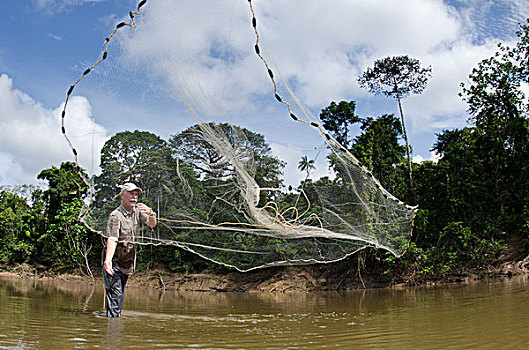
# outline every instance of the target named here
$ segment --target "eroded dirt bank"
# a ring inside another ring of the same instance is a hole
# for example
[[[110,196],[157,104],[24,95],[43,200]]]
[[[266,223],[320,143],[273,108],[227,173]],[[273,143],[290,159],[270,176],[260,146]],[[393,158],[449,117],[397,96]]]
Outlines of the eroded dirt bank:
[[[399,276],[391,276],[384,271],[382,267],[375,264],[359,266],[357,259],[347,259],[341,262],[330,264],[288,267],[262,269],[244,273],[239,272],[219,271],[196,273],[171,273],[160,269],[134,273],[129,280],[127,288],[144,288],[180,291],[227,292],[258,292],[281,293],[296,291],[312,292],[317,291],[355,290],[373,288],[404,288],[408,286],[427,285],[434,285],[458,282],[469,282],[489,278],[518,275],[529,272],[529,259],[517,262],[507,262],[498,267],[490,267],[486,269],[464,271],[427,278],[422,278],[411,271]],[[0,267],[0,276],[9,276],[34,277],[40,279],[83,280],[89,283],[102,283],[100,275],[96,275],[94,281],[90,277],[78,275],[75,271],[68,273],[57,273],[49,271],[39,272],[35,269],[27,266]]]

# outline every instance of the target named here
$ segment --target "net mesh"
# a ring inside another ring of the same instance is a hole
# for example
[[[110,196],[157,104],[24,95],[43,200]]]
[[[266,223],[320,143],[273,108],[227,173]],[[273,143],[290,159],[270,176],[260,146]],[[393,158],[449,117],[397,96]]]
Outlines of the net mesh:
[[[91,191],[87,206],[80,219],[94,231],[104,236],[108,213],[119,204],[118,185],[131,180],[143,188],[142,201],[158,212],[158,225],[155,229],[144,228],[134,242],[141,244],[172,244],[214,262],[245,271],[268,266],[338,261],[368,246],[384,249],[398,256],[404,253],[410,239],[416,208],[407,205],[388,193],[366,168],[318,124],[317,120],[296,96],[289,84],[293,79],[284,78],[267,51],[257,21],[257,13],[251,1],[211,1],[167,3],[141,1],[128,21],[120,22],[106,40],[101,59],[83,73],[68,91],[62,118],[62,130],[71,146],[77,161],[76,142],[86,142],[67,135],[68,100],[73,93],[88,97],[93,105],[95,118],[111,118],[107,114],[119,112],[128,116],[131,122],[150,128],[159,124],[175,129],[167,142],[153,133],[138,131],[121,131],[106,143],[100,154],[100,169],[94,169],[86,179]],[[333,172],[316,179],[306,179],[295,189],[287,189],[281,176],[284,163],[273,154],[263,135],[250,131],[244,126],[264,128],[263,120],[277,129],[315,134],[318,144],[325,143]],[[174,125],[185,126],[180,131]]]

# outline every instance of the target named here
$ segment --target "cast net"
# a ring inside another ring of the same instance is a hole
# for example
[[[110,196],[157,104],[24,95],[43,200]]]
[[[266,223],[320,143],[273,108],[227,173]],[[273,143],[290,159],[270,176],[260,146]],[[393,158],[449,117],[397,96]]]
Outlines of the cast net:
[[[303,82],[280,71],[271,54],[275,36],[268,42],[257,21],[259,12],[270,28],[274,25],[273,4],[239,0],[166,1],[141,1],[126,21],[120,22],[105,41],[102,54],[69,89],[62,116],[64,133],[79,163],[78,145],[90,142],[98,131],[88,130],[86,135],[69,135],[67,131],[71,110],[69,101],[78,95],[89,99],[95,120],[104,120],[119,131],[102,146],[94,145],[91,165],[80,164],[87,173],[85,178],[90,187],[90,195],[81,216],[82,221],[94,231],[104,236],[107,216],[120,203],[118,184],[132,181],[143,189],[141,201],[157,211],[159,224],[153,229],[144,227],[135,242],[141,244],[174,245],[214,262],[245,271],[261,267],[338,261],[368,246],[386,250],[398,256],[405,252],[410,238],[416,208],[407,205],[388,193],[365,167],[318,124],[317,119],[294,93]],[[275,141],[284,138],[283,150],[286,154],[293,143],[298,142],[308,149],[325,149],[328,171],[317,178],[310,178],[313,162],[298,163],[304,174],[298,182],[287,186],[284,175],[289,164],[280,159],[283,154],[273,151],[263,133],[249,130],[260,130]],[[129,131],[130,127],[149,131]]]

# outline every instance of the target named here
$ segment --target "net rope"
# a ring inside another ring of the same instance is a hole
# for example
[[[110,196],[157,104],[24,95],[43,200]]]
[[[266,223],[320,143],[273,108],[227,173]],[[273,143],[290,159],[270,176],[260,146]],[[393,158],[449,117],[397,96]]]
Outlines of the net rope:
[[[256,153],[255,145],[260,141],[245,129],[228,123],[207,122],[203,120],[204,106],[196,92],[178,72],[170,77],[177,81],[167,91],[171,94],[178,95],[198,124],[184,131],[175,142],[176,180],[184,193],[178,194],[191,203],[199,196],[211,200],[199,208],[172,207],[159,211],[159,224],[157,229],[143,229],[134,244],[173,245],[198,255],[205,259],[243,271],[270,266],[335,262],[369,246],[386,250],[399,257],[407,249],[417,208],[405,204],[386,190],[367,168],[315,121],[310,121],[311,113],[302,107],[301,112],[308,118],[300,118],[294,112],[289,102],[280,94],[274,71],[261,50],[257,19],[252,0],[248,0],[252,28],[255,36],[254,51],[263,64],[272,83],[274,99],[285,106],[291,119],[315,129],[322,137],[328,148],[336,158],[336,171],[340,174],[333,180],[327,179],[311,182],[309,188],[305,188],[307,181],[299,188],[295,204],[289,204],[280,188],[260,186],[256,177],[263,155]],[[86,70],[68,89],[62,113],[61,130],[73,152],[76,163],[81,170],[76,149],[66,132],[65,123],[69,98],[82,79],[108,57],[109,43],[120,28],[129,27],[136,30],[135,17],[140,15],[140,9],[148,1],[142,0],[136,10],[129,13],[130,23],[120,22],[106,39],[102,57]],[[110,206],[95,204],[98,177],[82,177],[89,188],[89,201],[80,215],[81,221],[90,229],[105,237],[104,227]],[[209,161],[202,159],[200,165],[196,155],[186,157],[188,142],[195,142],[209,152]],[[281,84],[297,104],[302,105],[283,78]],[[217,112],[226,122],[230,118],[216,105]],[[201,183],[200,191],[193,190],[191,181]],[[177,66],[178,62],[167,59],[161,62]],[[162,185],[149,192],[160,194]],[[207,97],[207,93],[200,88],[198,93]],[[327,186],[317,187],[326,180]],[[193,176],[185,172],[193,169]]]

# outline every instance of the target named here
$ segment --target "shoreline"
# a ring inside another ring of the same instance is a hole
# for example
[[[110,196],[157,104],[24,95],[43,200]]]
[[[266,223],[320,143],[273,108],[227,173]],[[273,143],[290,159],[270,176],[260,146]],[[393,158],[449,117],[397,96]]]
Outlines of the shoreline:
[[[425,278],[418,280],[407,277],[396,278],[372,271],[353,269],[354,265],[345,270],[340,266],[329,266],[313,265],[272,268],[251,272],[216,272],[206,271],[199,273],[174,273],[158,269],[136,272],[130,277],[126,287],[182,292],[254,292],[277,293],[300,292],[351,291],[382,288],[389,289],[404,289],[412,287],[430,287],[458,283],[470,283],[482,280],[521,275],[529,273],[529,258],[521,261],[506,262],[497,267],[490,267],[437,276],[433,278]],[[89,276],[83,275],[76,270],[60,273],[47,270],[39,273],[36,268],[28,265],[0,266],[0,277],[35,278],[41,280],[59,280],[67,282],[72,281],[94,284],[103,284],[101,274],[95,275],[93,279]]]

